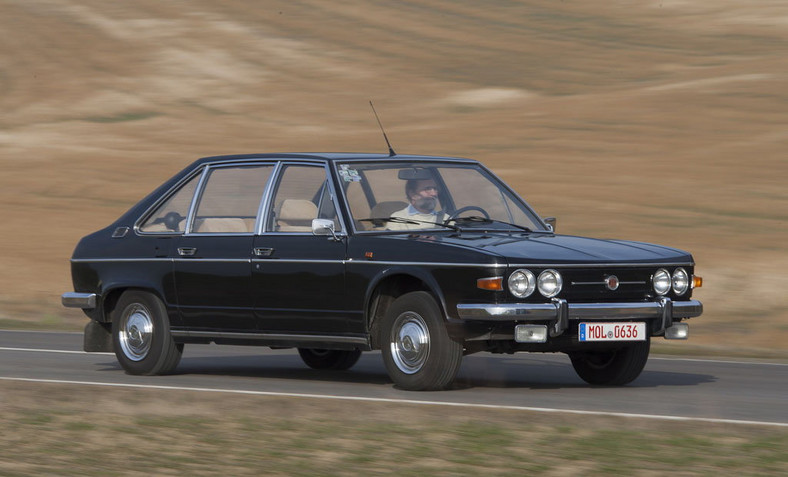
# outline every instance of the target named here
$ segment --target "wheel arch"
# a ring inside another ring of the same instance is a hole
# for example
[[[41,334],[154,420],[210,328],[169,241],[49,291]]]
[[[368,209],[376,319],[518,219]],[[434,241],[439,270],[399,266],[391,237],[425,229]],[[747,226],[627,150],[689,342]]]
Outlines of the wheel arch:
[[[371,281],[367,291],[364,310],[367,329],[370,335],[370,342],[372,349],[379,349],[378,336],[378,327],[386,311],[392,302],[404,294],[416,291],[424,291],[430,294],[435,300],[445,321],[446,317],[446,308],[444,296],[436,280],[429,274],[423,271],[403,268],[392,268],[383,271]]]
[[[131,283],[127,284],[116,284],[109,287],[102,292],[101,308],[100,321],[104,323],[112,323],[112,314],[121,296],[128,291],[139,291],[149,293],[155,296],[164,303],[171,321],[173,312],[165,299],[163,293],[155,287],[149,284],[143,283]]]

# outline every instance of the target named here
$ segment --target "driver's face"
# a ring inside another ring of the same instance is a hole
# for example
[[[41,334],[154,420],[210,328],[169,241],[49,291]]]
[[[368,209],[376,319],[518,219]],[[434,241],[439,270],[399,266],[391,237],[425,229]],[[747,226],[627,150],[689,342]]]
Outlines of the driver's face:
[[[410,200],[412,205],[418,210],[425,213],[429,213],[435,210],[437,203],[438,190],[434,181],[430,179],[425,180],[419,180],[415,189],[411,194]]]

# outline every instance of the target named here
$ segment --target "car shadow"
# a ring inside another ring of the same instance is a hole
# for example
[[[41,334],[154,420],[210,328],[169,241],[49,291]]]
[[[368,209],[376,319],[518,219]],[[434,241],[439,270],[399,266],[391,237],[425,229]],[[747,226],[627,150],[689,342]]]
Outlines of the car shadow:
[[[317,370],[307,367],[297,355],[293,353],[272,355],[236,355],[184,357],[172,376],[224,376],[301,381],[388,385],[397,388],[386,373],[378,353],[365,353],[356,365],[349,370]],[[608,386],[588,385],[577,376],[568,360],[533,358],[527,360],[480,355],[465,358],[451,390],[456,391],[475,389],[520,389],[547,390],[581,388],[612,388]],[[672,371],[651,370],[647,367],[637,379],[625,387],[630,388],[655,388],[665,386],[693,386],[716,382],[717,378],[713,375]],[[102,371],[122,371],[117,362],[99,363]]]
[[[562,360],[553,358],[549,359],[535,357],[525,361],[520,359],[492,358],[481,356],[474,361],[469,359],[465,361],[455,381],[455,389],[484,388],[523,388],[541,390],[573,388],[608,388],[621,386],[608,386],[590,385],[577,376],[568,358]],[[629,388],[653,388],[663,386],[692,386],[716,382],[717,378],[713,375],[675,371],[670,372],[650,369],[647,367],[637,379],[625,386]]]
[[[289,356],[282,355],[274,356],[254,355],[244,356],[184,357],[178,366],[170,376],[207,376],[294,380],[295,381],[317,381],[347,383],[388,384],[392,383],[381,364],[377,369],[372,363],[368,364],[361,362],[349,370],[318,370],[310,368],[300,360],[297,354]],[[117,362],[111,363],[101,363],[101,371],[123,371]]]

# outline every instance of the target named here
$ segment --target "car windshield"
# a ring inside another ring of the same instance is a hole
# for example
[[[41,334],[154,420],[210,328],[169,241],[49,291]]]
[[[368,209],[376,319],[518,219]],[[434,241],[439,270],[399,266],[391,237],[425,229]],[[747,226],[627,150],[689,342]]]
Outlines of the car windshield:
[[[457,163],[410,163],[393,161],[366,163],[353,162],[337,164],[337,171],[356,231],[399,231],[406,230],[483,228],[487,230],[546,231],[545,227],[537,215],[515,194],[497,178],[477,164]]]

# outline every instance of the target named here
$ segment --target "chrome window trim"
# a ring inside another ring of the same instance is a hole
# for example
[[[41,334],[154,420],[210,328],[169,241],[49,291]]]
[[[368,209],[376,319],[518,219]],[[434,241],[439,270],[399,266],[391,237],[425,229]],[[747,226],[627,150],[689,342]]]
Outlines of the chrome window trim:
[[[251,232],[223,232],[217,233],[191,232],[196,212],[196,207],[203,194],[206,181],[212,171],[223,168],[238,167],[271,166],[272,170],[265,187],[262,192],[261,201],[265,198],[268,186],[279,165],[278,161],[273,159],[269,160],[261,159],[245,162],[213,163],[209,163],[205,168],[192,200],[190,207],[184,234],[183,235],[192,237],[207,236],[254,236],[259,218],[259,208],[255,221],[255,229]]]
[[[210,232],[198,232],[196,233],[189,233],[183,235],[190,237],[215,237],[230,236],[234,237],[245,236],[255,236],[254,232],[218,232],[214,233]]]
[[[272,209],[273,196],[282,178],[282,170],[289,166],[322,167],[324,174],[323,184],[328,183],[330,189],[331,199],[338,217],[339,217],[343,227],[343,232],[347,229],[347,225],[341,210],[337,203],[335,190],[333,188],[330,169],[326,160],[320,160],[312,162],[297,158],[292,159],[281,159],[278,166],[266,191],[266,198],[265,203],[261,205],[261,211],[258,215],[265,215],[261,221],[260,227],[256,229],[258,234],[267,236],[280,235],[290,236],[299,235],[304,235],[313,236],[312,232],[284,232],[272,230],[268,230],[265,225],[269,223],[269,214]],[[336,234],[339,237],[346,236],[341,232]]]
[[[193,224],[194,218],[194,214],[196,207],[197,202],[202,195],[204,186],[208,176],[208,172],[210,169],[210,165],[204,168],[201,178],[198,183],[191,201],[188,214],[187,215],[186,223],[184,227],[184,235],[189,235],[191,231]]]
[[[329,195],[330,199],[333,204],[337,217],[342,227],[342,231],[335,231],[336,237],[346,237],[348,233],[347,230],[353,230],[352,228],[348,228],[350,222],[344,215],[339,203],[338,194],[335,187],[331,168],[328,162],[324,162],[324,167],[326,179],[326,184],[329,189]]]
[[[274,185],[278,179],[283,167],[282,161],[280,159],[276,164],[266,185],[263,196],[260,203],[257,219],[255,226],[255,235],[262,235],[264,232],[264,228],[269,216],[269,205],[271,204]]]
[[[263,234],[267,237],[276,237],[285,236],[289,237],[296,236],[304,236],[317,237],[324,238],[328,240],[334,240],[330,235],[326,236],[317,236],[311,232],[286,232],[276,231],[274,232],[264,232]],[[347,237],[347,234],[340,232],[336,232],[337,237]]]

